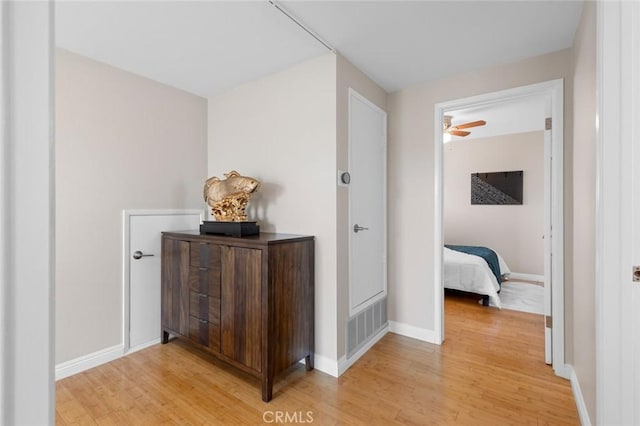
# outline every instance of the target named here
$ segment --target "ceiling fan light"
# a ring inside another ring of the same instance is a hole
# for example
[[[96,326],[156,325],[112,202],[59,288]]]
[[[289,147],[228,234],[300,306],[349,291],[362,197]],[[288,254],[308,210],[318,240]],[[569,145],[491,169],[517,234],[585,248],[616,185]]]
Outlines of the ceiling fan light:
[[[443,131],[446,131],[451,125],[452,116],[448,115],[444,115],[443,120]]]

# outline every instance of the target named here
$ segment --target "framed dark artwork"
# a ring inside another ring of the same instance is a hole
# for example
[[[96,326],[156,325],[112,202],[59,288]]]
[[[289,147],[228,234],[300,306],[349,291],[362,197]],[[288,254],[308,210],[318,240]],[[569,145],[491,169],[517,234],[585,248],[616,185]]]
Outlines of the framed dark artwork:
[[[471,174],[471,205],[523,205],[523,170],[519,171],[507,171],[484,173],[475,173]]]

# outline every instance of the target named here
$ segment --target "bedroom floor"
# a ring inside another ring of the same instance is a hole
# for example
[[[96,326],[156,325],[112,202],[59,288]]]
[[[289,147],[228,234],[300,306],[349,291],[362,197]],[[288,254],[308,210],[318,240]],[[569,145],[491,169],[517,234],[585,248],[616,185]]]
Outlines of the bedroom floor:
[[[166,345],[157,345],[104,365],[57,382],[56,420],[58,425],[85,424],[253,424],[275,423],[273,418],[279,411],[302,423],[331,424],[427,425],[432,424],[506,425],[580,424],[569,382],[557,377],[543,361],[544,350],[540,316],[483,307],[477,304],[477,296],[446,296],[446,342],[440,346],[389,333],[340,378],[336,379],[316,370],[306,374],[303,365],[294,367],[286,376],[276,382],[273,400],[267,404],[260,400],[259,381],[218,362],[177,339]]]

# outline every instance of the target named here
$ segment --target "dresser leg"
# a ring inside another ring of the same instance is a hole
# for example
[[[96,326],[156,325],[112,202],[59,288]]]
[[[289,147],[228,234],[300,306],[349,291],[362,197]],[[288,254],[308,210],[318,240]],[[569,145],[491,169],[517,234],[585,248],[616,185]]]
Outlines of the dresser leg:
[[[163,330],[162,332],[162,336],[161,343],[164,344],[168,343],[169,339],[169,333]]]
[[[313,353],[308,355],[305,358],[305,363],[306,371],[310,371],[314,369],[314,355]]]
[[[268,402],[272,399],[273,383],[273,379],[263,379],[262,384],[262,399],[264,402]]]

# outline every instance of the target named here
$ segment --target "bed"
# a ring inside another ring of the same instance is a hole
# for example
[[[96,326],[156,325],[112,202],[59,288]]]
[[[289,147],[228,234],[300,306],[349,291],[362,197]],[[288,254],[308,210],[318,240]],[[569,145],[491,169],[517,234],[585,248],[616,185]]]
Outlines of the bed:
[[[481,257],[444,247],[444,278],[444,286],[445,288],[478,294],[483,296],[483,304],[487,306],[490,302],[497,307],[501,307],[500,299],[498,294],[500,289],[501,284],[485,259]],[[501,277],[508,277],[511,272],[503,258],[496,252],[495,252],[499,266]]]

